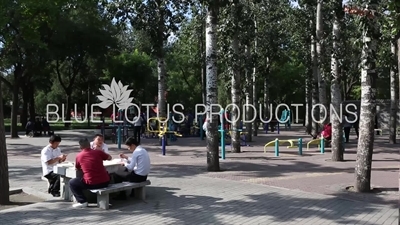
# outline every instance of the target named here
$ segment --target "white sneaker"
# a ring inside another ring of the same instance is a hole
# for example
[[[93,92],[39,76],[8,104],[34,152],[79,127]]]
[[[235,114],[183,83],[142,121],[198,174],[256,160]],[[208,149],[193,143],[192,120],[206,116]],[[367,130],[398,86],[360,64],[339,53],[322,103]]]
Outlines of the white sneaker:
[[[84,203],[77,203],[72,205],[73,208],[84,208],[88,206],[88,203],[86,202]]]

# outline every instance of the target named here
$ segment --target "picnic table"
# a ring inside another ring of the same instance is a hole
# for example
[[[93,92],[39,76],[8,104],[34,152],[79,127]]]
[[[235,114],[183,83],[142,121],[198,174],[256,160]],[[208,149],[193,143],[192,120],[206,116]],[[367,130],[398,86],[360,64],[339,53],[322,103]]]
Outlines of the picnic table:
[[[73,201],[73,196],[69,188],[69,181],[74,178],[78,177],[82,177],[82,172],[75,169],[75,167],[73,163],[69,162],[65,162],[56,165],[53,172],[60,175],[60,191],[61,197],[65,200],[69,201]],[[119,159],[113,159],[115,160],[107,161],[103,161],[103,164],[109,174],[115,173],[121,166],[121,160]]]

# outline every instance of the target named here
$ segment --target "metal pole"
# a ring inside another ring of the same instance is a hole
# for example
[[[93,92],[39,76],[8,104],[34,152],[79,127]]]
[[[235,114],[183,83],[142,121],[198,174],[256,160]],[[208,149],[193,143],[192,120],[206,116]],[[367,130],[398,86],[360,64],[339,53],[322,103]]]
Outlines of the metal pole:
[[[118,149],[121,149],[121,125],[119,122],[118,126],[117,137]]]
[[[103,114],[102,117],[102,122],[101,129],[101,133],[103,136],[104,138],[105,136],[105,118]]]
[[[299,150],[299,155],[302,155],[302,138],[299,138],[298,142]]]
[[[221,159],[224,159],[222,160],[226,159],[225,144],[225,131],[221,125],[220,131],[221,135]]]
[[[165,156],[166,154],[166,145],[165,141],[166,137],[165,139],[165,133],[164,135],[163,133],[161,142],[162,144],[162,155]]]
[[[278,139],[279,138],[275,139],[275,156],[278,157],[279,157],[279,140]]]
[[[325,150],[325,142],[324,138],[321,138],[320,144],[320,148],[321,154],[324,154]]]
[[[200,119],[199,124],[199,128],[200,136],[201,140],[204,140],[204,136],[203,123],[203,117],[201,116],[199,116],[199,121]]]
[[[277,134],[280,134],[280,124],[278,120],[277,123]]]

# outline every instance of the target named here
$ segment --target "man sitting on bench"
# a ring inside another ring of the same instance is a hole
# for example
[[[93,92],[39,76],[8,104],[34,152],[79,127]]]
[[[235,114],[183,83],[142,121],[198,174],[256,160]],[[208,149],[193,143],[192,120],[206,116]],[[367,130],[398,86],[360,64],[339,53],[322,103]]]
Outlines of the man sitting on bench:
[[[101,150],[92,150],[90,147],[90,142],[86,138],[80,140],[79,144],[82,151],[76,156],[76,161],[75,166],[77,170],[81,170],[83,174],[83,178],[74,178],[69,181],[69,186],[71,191],[75,197],[77,203],[72,205],[75,208],[80,208],[87,207],[88,203],[83,191],[90,189],[97,189],[104,188],[108,186],[110,181],[110,177],[108,173],[103,164],[103,160],[111,160],[112,158],[110,155],[105,153]]]
[[[132,157],[128,158],[125,154],[121,153],[120,158],[126,160],[121,170],[116,172],[114,176],[114,183],[120,183],[126,181],[130,182],[137,183],[143,182],[147,180],[147,176],[150,171],[150,158],[147,152],[144,148],[140,146],[137,140],[131,137],[130,136],[125,143],[128,149],[133,152]],[[126,196],[125,193],[120,193],[122,194],[116,198],[118,199],[125,199]],[[132,190],[131,196],[134,194]]]

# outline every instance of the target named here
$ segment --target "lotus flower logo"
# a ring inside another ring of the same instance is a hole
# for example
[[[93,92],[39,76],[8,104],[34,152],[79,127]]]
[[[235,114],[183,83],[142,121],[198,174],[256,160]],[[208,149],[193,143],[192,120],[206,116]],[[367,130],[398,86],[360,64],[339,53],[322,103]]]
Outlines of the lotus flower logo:
[[[97,97],[101,102],[98,106],[104,109],[108,108],[110,105],[115,104],[118,108],[123,110],[128,108],[132,102],[133,98],[130,98],[130,93],[131,95],[132,90],[128,90],[128,86],[123,86],[123,85],[120,80],[117,84],[114,77],[113,79],[110,86],[105,84],[103,84],[104,89],[99,89],[101,95],[97,95]]]

